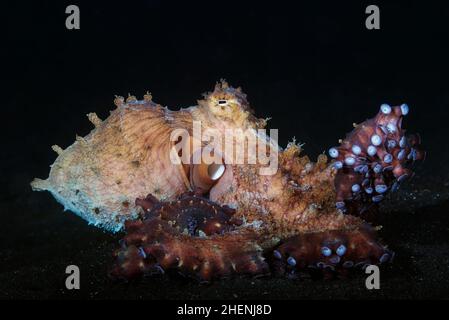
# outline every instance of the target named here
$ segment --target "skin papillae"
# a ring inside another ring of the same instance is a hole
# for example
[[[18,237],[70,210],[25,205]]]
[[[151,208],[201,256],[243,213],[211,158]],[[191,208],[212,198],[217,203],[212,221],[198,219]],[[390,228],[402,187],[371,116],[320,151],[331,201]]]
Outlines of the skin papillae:
[[[183,129],[192,137],[194,123],[199,123],[202,130],[213,129],[223,137],[235,135],[234,144],[241,144],[242,135],[260,137],[258,130],[265,128],[266,120],[256,118],[241,90],[222,81],[195,106],[174,112],[157,104],[148,93],[141,101],[130,95],[126,100],[117,96],[115,103],[117,107],[106,120],[102,121],[94,114],[87,115],[96,128],[84,138],[78,137],[74,144],[65,149],[53,146],[58,155],[47,180],[35,179],[32,183],[33,190],[49,190],[60,203],[89,222],[110,231],[125,231],[126,235],[114,254],[115,263],[110,276],[125,279],[173,271],[204,281],[236,275],[295,274],[306,269],[341,273],[371,264],[381,264],[392,260],[394,254],[377,239],[375,228],[365,220],[366,216],[377,212],[379,202],[391,191],[395,191],[401,183],[413,174],[411,167],[415,161],[423,159],[426,154],[419,149],[420,139],[417,135],[405,135],[401,121],[408,112],[408,105],[394,107],[384,104],[376,116],[357,125],[338,146],[328,150],[333,162],[321,154],[315,163],[301,155],[301,146],[292,141],[284,150],[270,139],[256,140],[269,151],[276,150],[277,170],[269,175],[259,174],[266,164],[247,161],[237,165],[223,149],[219,153],[223,162],[213,174],[209,163],[173,163],[173,148],[178,142],[170,138],[174,130]],[[212,145],[212,140],[196,141],[189,137],[180,144],[191,147],[192,155]],[[178,160],[187,156],[182,150],[175,153]],[[249,154],[243,147],[243,159],[248,160]]]

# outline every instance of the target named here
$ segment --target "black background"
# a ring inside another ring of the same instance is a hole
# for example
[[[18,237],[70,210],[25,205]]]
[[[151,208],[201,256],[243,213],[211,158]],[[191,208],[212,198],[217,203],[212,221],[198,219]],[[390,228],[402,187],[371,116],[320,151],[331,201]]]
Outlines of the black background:
[[[449,245],[448,195],[449,181],[447,135],[449,96],[449,6],[443,2],[314,1],[307,2],[156,1],[93,2],[36,1],[3,4],[3,10],[6,33],[2,36],[3,68],[1,176],[0,297],[17,298],[81,297],[86,298],[251,298],[406,297],[411,298],[448,297],[448,251]],[[35,177],[45,178],[56,155],[49,147],[55,143],[64,148],[73,142],[76,134],[85,136],[92,128],[85,115],[95,111],[103,120],[114,107],[112,102],[115,94],[125,96],[130,93],[140,97],[148,90],[153,93],[154,100],[173,109],[192,105],[222,77],[235,86],[241,86],[259,117],[272,117],[268,127],[279,129],[280,144],[284,145],[294,136],[305,145],[306,153],[315,158],[350,130],[353,122],[360,122],[374,115],[383,101],[392,104],[408,103],[411,110],[404,127],[421,133],[429,156],[411,184],[385,204],[383,236],[399,254],[398,262],[386,271],[383,289],[375,292],[365,290],[363,277],[344,281],[296,283],[282,279],[233,280],[202,287],[196,284],[159,279],[131,285],[111,284],[105,276],[110,254],[117,238],[87,225],[73,214],[65,213],[48,193],[32,193],[28,184]],[[81,291],[71,292],[64,289],[65,266],[72,263],[79,265],[86,275]],[[70,4],[78,4],[81,12],[81,30],[65,29],[65,7]],[[368,4],[378,4],[381,15],[381,30],[367,30],[365,9]]]

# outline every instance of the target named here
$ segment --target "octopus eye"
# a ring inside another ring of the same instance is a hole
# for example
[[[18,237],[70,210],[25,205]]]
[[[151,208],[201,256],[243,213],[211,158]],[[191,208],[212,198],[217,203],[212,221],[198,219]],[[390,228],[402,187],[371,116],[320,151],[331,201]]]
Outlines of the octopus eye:
[[[219,105],[223,106],[227,104],[227,100],[219,100],[218,103]]]

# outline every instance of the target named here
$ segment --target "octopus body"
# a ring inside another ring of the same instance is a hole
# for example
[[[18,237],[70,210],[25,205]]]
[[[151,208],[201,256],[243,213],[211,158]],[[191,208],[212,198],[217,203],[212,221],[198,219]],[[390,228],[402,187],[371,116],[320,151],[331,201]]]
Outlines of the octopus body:
[[[426,155],[420,148],[420,138],[416,135],[405,135],[401,121],[409,111],[407,104],[394,107],[383,104],[375,117],[357,125],[338,146],[329,149],[330,163],[323,153],[314,164],[307,156],[300,156],[301,146],[292,141],[284,150],[259,130],[266,126],[266,120],[256,118],[243,92],[222,81],[194,107],[172,111],[153,102],[148,93],[143,100],[116,98],[117,109],[103,122],[93,114],[87,115],[97,128],[65,150],[54,145],[59,156],[53,165],[48,180],[37,179],[31,183],[34,190],[49,190],[64,206],[95,225],[111,231],[125,231],[125,235],[114,255],[115,262],[110,274],[115,278],[127,279],[173,271],[204,281],[238,275],[258,275],[277,274],[294,276],[303,271],[318,271],[328,274],[343,273],[372,264],[391,262],[395,254],[377,239],[376,228],[367,220],[368,214],[377,214],[379,202],[411,176],[413,163]],[[267,167],[267,162],[251,161],[252,153],[263,154],[276,151],[268,163],[276,163],[276,170],[268,174],[261,174]],[[213,149],[214,162],[192,161],[197,153]],[[235,152],[217,148],[217,140],[230,138]],[[197,124],[208,138],[200,141],[194,137]],[[250,151],[245,142],[254,138],[258,146]],[[182,133],[173,139],[173,133],[176,129]],[[243,144],[243,151],[236,151]],[[240,157],[243,162],[234,161]]]

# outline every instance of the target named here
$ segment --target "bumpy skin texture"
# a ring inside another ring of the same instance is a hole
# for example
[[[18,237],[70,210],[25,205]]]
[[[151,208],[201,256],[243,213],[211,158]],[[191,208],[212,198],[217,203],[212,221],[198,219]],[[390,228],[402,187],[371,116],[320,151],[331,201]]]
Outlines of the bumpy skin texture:
[[[187,193],[172,202],[158,202],[156,198],[150,195],[145,199],[139,201],[147,211],[143,220],[130,221],[125,224],[127,235],[122,243],[122,247],[115,252],[116,264],[110,274],[115,277],[129,279],[143,274],[160,273],[170,270],[179,270],[182,274],[191,276],[199,280],[209,280],[239,274],[255,275],[268,273],[268,267],[262,255],[262,249],[258,243],[257,233],[250,228],[241,227],[242,221],[233,217],[235,210],[225,206],[220,206],[205,198]]]
[[[261,140],[268,150],[277,150],[278,171],[271,175],[260,175],[260,169],[266,165],[246,161],[242,164],[229,163],[229,154],[219,152],[225,161],[217,179],[204,176],[203,164],[174,164],[169,157],[173,144],[169,136],[174,129],[184,129],[191,135],[194,122],[199,122],[203,130],[214,128],[223,136],[229,137],[229,128],[238,137],[244,129],[251,137],[259,137],[258,129],[265,127],[267,121],[256,118],[241,90],[230,87],[226,82],[221,82],[194,107],[174,112],[155,104],[148,95],[141,102],[130,96],[126,101],[116,98],[117,109],[103,123],[91,113],[88,118],[97,126],[89,135],[64,150],[54,146],[59,155],[46,181],[37,179],[31,184],[35,190],[48,190],[67,208],[77,213],[91,223],[112,231],[125,229],[126,235],[115,253],[115,263],[111,273],[114,278],[127,279],[169,271],[173,271],[204,281],[236,275],[263,275],[271,273],[290,275],[309,270],[341,273],[371,264],[381,264],[392,260],[394,254],[377,239],[375,228],[365,221],[366,211],[376,215],[379,202],[411,173],[411,163],[424,158],[418,135],[405,137],[401,119],[409,112],[406,105],[392,107],[383,104],[377,116],[358,125],[337,148],[330,148],[329,155],[336,159],[329,164],[326,155],[320,155],[316,163],[301,155],[301,147],[292,141],[284,150],[269,140]],[[207,147],[207,142],[202,142],[192,153]],[[194,146],[194,141],[187,139],[186,144]],[[178,152],[179,159],[186,156]]]
[[[174,271],[201,281],[205,281],[237,275],[247,275],[254,276],[267,275],[271,273],[281,275],[298,275],[301,271],[320,270],[330,273],[357,268],[363,268],[370,264],[379,264],[389,262],[393,257],[393,253],[377,241],[374,230],[369,225],[349,217],[350,223],[338,229],[318,232],[299,232],[292,237],[279,229],[271,229],[272,225],[249,224],[239,217],[237,211],[226,206],[221,206],[203,197],[191,193],[187,193],[180,196],[177,200],[169,202],[160,202],[152,195],[136,201],[146,212],[143,219],[125,222],[125,226],[127,234],[121,242],[121,247],[114,252],[115,264],[110,274],[113,278],[129,280],[144,275],[163,274],[167,271]]]
[[[141,101],[130,95],[125,101],[122,97],[117,97],[114,102],[117,107],[106,120],[102,121],[93,113],[88,114],[89,119],[96,127],[85,137],[78,136],[73,144],[64,150],[55,144],[53,148],[58,155],[46,180],[36,179],[30,183],[34,191],[49,191],[64,208],[75,213],[93,225],[115,232],[123,229],[124,221],[137,218],[139,209],[134,204],[135,198],[143,198],[150,192],[160,199],[173,199],[182,193],[192,189],[183,165],[171,163],[170,152],[174,143],[170,138],[171,133],[179,128],[185,130],[192,136],[193,121],[201,123],[202,129],[214,128],[224,135],[226,129],[256,129],[265,126],[265,120],[255,118],[246,100],[246,96],[239,88],[235,89],[222,82],[217,85],[214,91],[206,95],[204,100],[198,100],[198,105],[176,111],[172,111],[152,101],[152,96],[147,93]],[[225,106],[219,103],[226,101]]]
[[[299,234],[288,239],[273,252],[273,268],[276,272],[285,273],[289,275],[295,274],[299,271],[307,270],[321,270],[330,273],[336,272],[341,273],[350,269],[357,268],[364,268],[368,265],[373,264],[380,264],[389,262],[393,260],[394,253],[376,240],[376,236],[374,231],[370,226],[366,225],[361,227],[350,230],[332,230],[319,233],[309,233]]]
[[[414,161],[425,159],[425,152],[420,149],[420,135],[405,135],[405,131],[401,128],[403,116],[408,114],[410,108],[405,104],[391,108],[388,104],[383,104],[377,116],[358,125],[341,143],[339,147],[329,149],[330,156],[336,159],[334,166],[338,171],[335,179],[336,195],[336,206],[346,212],[348,204],[354,212],[354,203],[358,205],[355,209],[360,212],[366,210],[370,204],[380,202],[384,197],[387,191],[396,191],[402,182],[414,174],[410,168]]]
[[[125,220],[136,218],[138,213],[134,203],[136,197],[144,197],[149,191],[161,198],[169,198],[188,190],[188,183],[180,166],[172,165],[169,156],[169,152],[172,146],[170,142],[170,134],[175,127],[188,127],[192,120],[189,111],[178,111],[174,117],[173,112],[153,102],[149,96],[139,102],[132,97],[128,98],[126,105],[120,98],[116,99],[117,107],[104,122],[89,113],[89,119],[95,124],[95,129],[85,137],[78,137],[75,143],[64,150],[57,146],[53,147],[59,155],[52,167],[47,180],[35,179],[32,183],[33,190],[48,190],[67,209],[79,215],[91,224],[113,232],[121,229]]]

